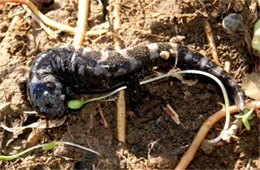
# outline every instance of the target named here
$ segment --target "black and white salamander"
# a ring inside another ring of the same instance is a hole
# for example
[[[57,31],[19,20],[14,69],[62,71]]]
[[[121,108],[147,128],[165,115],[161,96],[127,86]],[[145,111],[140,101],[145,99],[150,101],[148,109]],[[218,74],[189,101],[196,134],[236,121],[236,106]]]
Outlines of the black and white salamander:
[[[174,65],[177,57],[177,66],[181,68],[184,66],[189,68],[202,70],[212,74],[219,78],[225,85],[231,89],[236,104],[242,112],[244,105],[244,94],[238,86],[222,68],[211,61],[206,57],[201,54],[181,45],[173,43],[153,43],[147,45],[124,49],[116,51],[112,50],[98,51],[87,48],[80,47],[76,48],[72,47],[60,47],[51,49],[46,52],[40,53],[34,62],[31,68],[28,85],[28,90],[29,98],[36,111],[44,115],[48,118],[62,117],[67,112],[66,97],[68,87],[72,92],[80,94],[82,93],[86,94],[101,93],[111,90],[123,85],[126,85],[130,94],[130,102],[134,103],[141,99],[138,94],[140,92],[139,81],[151,71],[154,66]]]

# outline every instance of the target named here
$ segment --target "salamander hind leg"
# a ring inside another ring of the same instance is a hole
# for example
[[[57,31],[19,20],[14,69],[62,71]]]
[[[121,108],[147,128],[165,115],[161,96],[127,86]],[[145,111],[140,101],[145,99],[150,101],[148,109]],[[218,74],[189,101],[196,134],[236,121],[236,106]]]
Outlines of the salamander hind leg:
[[[140,107],[142,103],[143,92],[142,92],[140,84],[138,78],[133,76],[133,77],[130,78],[129,81],[128,80],[126,84],[127,88],[126,91],[128,95],[129,99],[129,103],[128,105],[132,111],[140,117],[143,117],[144,115],[141,110]]]

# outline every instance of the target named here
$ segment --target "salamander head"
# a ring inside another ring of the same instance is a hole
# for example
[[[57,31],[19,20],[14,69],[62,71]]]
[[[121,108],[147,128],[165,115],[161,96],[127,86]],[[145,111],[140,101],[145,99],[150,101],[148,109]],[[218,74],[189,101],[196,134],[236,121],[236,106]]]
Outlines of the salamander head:
[[[65,94],[62,94],[63,90],[61,83],[57,81],[39,81],[33,82],[35,81],[30,81],[28,86],[29,92],[30,100],[33,106],[35,107],[36,111],[50,119],[58,117],[62,117],[66,112],[65,98]]]

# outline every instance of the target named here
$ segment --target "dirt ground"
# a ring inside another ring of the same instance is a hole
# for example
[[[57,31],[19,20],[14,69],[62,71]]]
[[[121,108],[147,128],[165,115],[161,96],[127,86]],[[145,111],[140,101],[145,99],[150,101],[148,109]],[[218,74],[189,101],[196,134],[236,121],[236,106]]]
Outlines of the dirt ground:
[[[142,111],[145,115],[140,118],[134,119],[127,117],[126,145],[119,145],[117,140],[116,119],[116,96],[100,102],[110,129],[105,129],[97,109],[97,103],[89,104],[79,111],[71,112],[61,126],[43,130],[38,143],[46,143],[54,140],[61,141],[68,141],[89,147],[103,154],[106,158],[101,158],[85,151],[68,146],[58,146],[49,151],[35,150],[13,161],[0,161],[0,169],[82,169],[86,168],[109,169],[131,169],[174,168],[192,141],[204,120],[222,107],[218,103],[224,101],[219,87],[211,80],[202,76],[187,75],[183,78],[194,82],[190,85],[175,78],[169,78],[143,86],[145,93]],[[243,15],[244,23],[248,23],[249,9],[249,1],[237,0],[226,1],[220,0],[205,0],[197,1],[185,0],[181,1],[173,0],[122,0],[120,13],[122,21],[122,27],[119,36],[125,47],[128,47],[155,42],[168,42],[173,39],[196,50],[212,59],[211,51],[205,32],[205,19],[209,22],[213,31],[213,37],[217,47],[217,51],[222,67],[226,61],[231,61],[231,68],[230,75],[240,84],[245,74],[253,71],[254,65],[245,40],[245,31],[241,30],[233,34],[227,34],[221,25],[224,17],[232,13],[237,13]],[[23,76],[28,76],[31,65],[38,53],[62,44],[71,44],[74,36],[54,29],[55,36],[51,37],[29,16],[21,5],[13,4],[0,5],[0,106],[8,102],[12,104],[0,114],[0,123],[10,127],[27,125],[37,121],[39,117],[35,115],[25,115],[23,111],[33,111],[32,107],[25,104],[21,97],[18,85],[18,79]],[[260,130],[259,119],[253,119],[250,123],[252,127],[251,131],[242,131],[238,136],[238,140],[215,148],[210,154],[199,149],[194,159],[188,167],[190,169],[244,169],[248,167],[255,169],[260,168],[259,157]],[[54,20],[75,27],[77,20],[77,1],[55,0],[55,2],[38,6],[45,15]],[[27,140],[32,131],[29,129],[16,136],[0,128],[1,154],[8,155],[15,154],[25,149],[28,144]],[[89,22],[89,30],[110,29],[108,20],[112,20],[113,1],[104,1],[107,10],[101,11],[96,0],[92,0]],[[109,31],[102,35],[86,38],[84,46],[96,48],[114,48],[113,33]],[[169,103],[179,115],[182,125],[176,125],[162,108]],[[207,139],[211,139],[217,136],[223,127],[224,121],[222,120],[207,134]]]

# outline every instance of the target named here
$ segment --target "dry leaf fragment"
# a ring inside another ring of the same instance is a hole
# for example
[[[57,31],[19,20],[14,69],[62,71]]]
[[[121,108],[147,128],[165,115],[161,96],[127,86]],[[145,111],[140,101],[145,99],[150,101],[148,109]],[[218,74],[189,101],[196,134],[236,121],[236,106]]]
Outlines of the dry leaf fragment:
[[[246,75],[245,79],[242,82],[242,88],[245,92],[246,96],[247,96],[251,98],[256,100],[260,100],[260,73],[258,72],[254,72],[256,73],[253,73]]]
[[[163,107],[164,111],[171,117],[174,122],[178,125],[181,123],[178,115],[176,111],[168,104],[167,103],[166,107]]]
[[[39,141],[41,139],[42,135],[43,134],[45,130],[43,129],[34,128],[28,137],[26,142],[26,146],[29,147],[35,146]]]
[[[176,78],[181,81],[182,84],[185,85],[191,86],[195,85],[198,81],[199,80],[187,80],[183,78],[183,75],[179,74],[175,74],[171,76],[175,78]]]

